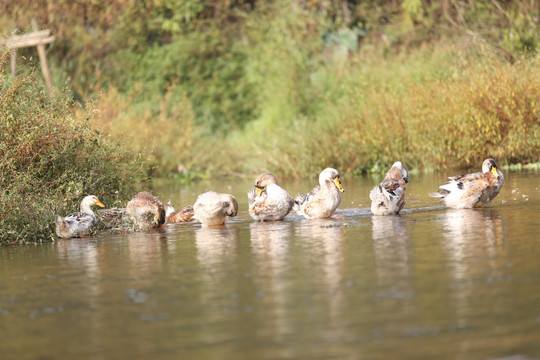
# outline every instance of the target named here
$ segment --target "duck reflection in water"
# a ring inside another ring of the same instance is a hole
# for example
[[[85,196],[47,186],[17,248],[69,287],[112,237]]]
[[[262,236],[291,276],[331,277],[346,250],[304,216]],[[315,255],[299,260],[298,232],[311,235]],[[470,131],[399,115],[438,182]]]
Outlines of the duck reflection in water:
[[[290,244],[292,237],[293,222],[285,221],[277,222],[254,222],[250,224],[251,251],[257,265],[255,269],[258,287],[264,290],[264,299],[260,299],[264,304],[265,311],[260,314],[265,330],[284,338],[294,332],[294,319],[287,304],[291,302],[291,294],[296,287],[291,271]]]
[[[250,223],[251,246],[252,252],[255,256],[259,257],[263,264],[268,264],[272,271],[284,267],[292,232],[292,222],[277,222],[255,223]]]
[[[195,240],[197,251],[197,257],[201,265],[205,267],[212,268],[213,266],[227,264],[235,259],[237,255],[238,229],[224,226],[220,227],[211,227],[203,226],[195,231]]]
[[[241,290],[235,276],[230,276],[237,270],[238,258],[238,229],[226,227],[211,227],[203,226],[195,231],[195,243],[197,252],[198,270],[197,293],[199,297],[199,303],[209,307],[222,309],[219,311],[215,311],[203,312],[203,323],[213,324],[225,321],[228,317],[228,313],[238,311],[238,295]]]
[[[412,273],[412,260],[410,255],[409,242],[409,235],[407,219],[399,215],[379,216],[372,216],[372,228],[373,248],[376,267],[376,272],[378,280],[380,286],[387,287],[394,287],[398,279],[409,281]]]
[[[466,209],[449,209],[442,214],[443,244],[446,266],[454,284],[450,297],[454,302],[456,317],[460,323],[466,324],[471,315],[479,311],[475,305],[478,293],[474,286],[466,286],[471,281],[484,281],[492,277],[492,269],[497,268],[497,263],[504,255],[505,240],[507,237],[504,223],[500,218],[496,209],[481,208],[472,210]]]
[[[345,277],[344,272],[346,268],[345,264],[344,243],[344,226],[343,222],[330,219],[312,219],[301,221],[298,228],[298,232],[306,248],[305,254],[309,256],[306,260],[309,261],[310,271],[318,289],[325,289],[326,298],[328,305],[329,323],[331,328],[335,329],[335,333],[329,333],[328,336],[333,336],[338,337],[342,336],[341,331],[339,326],[340,320],[344,316],[343,309],[347,307],[344,304],[345,299],[343,282]]]
[[[460,260],[472,256],[478,256],[482,257],[495,255],[503,245],[503,239],[505,239],[505,226],[499,215],[497,209],[482,208],[473,210],[463,209],[450,209],[444,212],[442,217],[443,235],[445,239],[445,246],[453,260]]]

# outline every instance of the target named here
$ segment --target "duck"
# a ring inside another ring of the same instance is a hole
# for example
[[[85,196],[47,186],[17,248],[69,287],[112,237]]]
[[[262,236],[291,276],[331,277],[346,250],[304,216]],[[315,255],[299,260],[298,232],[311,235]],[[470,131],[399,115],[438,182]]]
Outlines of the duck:
[[[294,201],[287,191],[282,188],[278,185],[276,177],[270,173],[263,173],[256,178],[254,184],[254,188],[247,193],[249,206],[249,214],[253,219],[261,222],[268,221],[275,221],[282,220],[291,211]]]
[[[127,204],[126,211],[133,221],[136,228],[140,230],[148,230],[148,229],[161,227],[165,221],[165,210],[164,206],[160,200],[148,192],[144,191],[135,195]]]
[[[371,210],[374,215],[387,215],[398,214],[405,205],[405,195],[406,185],[409,180],[409,174],[407,169],[401,161],[396,161],[390,168],[386,174],[382,182],[371,190],[369,196],[371,200]]]
[[[341,192],[345,192],[341,182],[339,172],[333,168],[326,168],[319,174],[319,185],[314,188],[310,193],[306,194],[299,193],[295,196],[293,208],[298,214],[310,219],[321,218],[330,218],[341,202]]]
[[[442,203],[450,208],[459,209],[463,209],[479,207],[492,201],[499,193],[504,183],[504,175],[498,168],[494,159],[488,158],[482,162],[482,172],[473,173],[449,177],[449,182],[439,187],[438,192],[428,194],[433,197],[440,198]]]
[[[209,226],[223,225],[225,222],[226,216],[233,217],[237,215],[238,211],[238,203],[235,197],[229,194],[219,193],[213,191],[209,191],[199,195],[193,207],[194,213],[194,218],[204,225]]]
[[[124,231],[133,228],[133,221],[130,216],[128,216],[126,208],[113,207],[108,209],[99,209],[96,211],[96,215],[98,222],[97,229],[102,230],[108,230],[112,229]]]
[[[80,211],[75,213],[70,214],[64,217],[57,215],[55,220],[56,228],[56,233],[58,237],[63,238],[83,237],[92,233],[92,232],[98,223],[95,213],[92,211],[91,207],[96,205],[100,207],[105,207],[95,195],[89,195],[84,197],[80,205]]]
[[[166,223],[180,223],[194,221],[194,213],[192,205],[188,205],[177,212],[169,200],[166,207],[166,212],[165,216],[166,220]]]

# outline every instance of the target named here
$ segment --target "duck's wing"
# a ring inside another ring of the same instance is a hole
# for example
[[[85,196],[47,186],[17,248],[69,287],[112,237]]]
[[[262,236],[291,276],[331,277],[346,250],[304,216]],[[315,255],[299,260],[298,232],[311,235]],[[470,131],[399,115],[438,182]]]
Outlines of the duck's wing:
[[[312,191],[306,194],[299,193],[295,196],[294,201],[293,209],[297,212],[299,212],[304,205],[308,203],[310,199],[315,198],[320,191],[321,189],[319,185],[318,185],[312,189]]]
[[[464,175],[460,175],[452,177],[449,177],[449,182],[445,184],[440,186],[439,188],[447,192],[458,191],[468,191],[473,188],[476,189],[480,187],[487,186],[488,184],[485,174],[478,172]]]
[[[370,198],[372,202],[371,209],[375,215],[382,215],[397,214],[403,207],[405,203],[405,182],[402,180],[384,180],[379,186],[375,186],[370,193]]]
[[[401,188],[404,192],[406,185],[405,181],[400,178],[398,179],[391,179],[385,180],[379,185],[383,188],[389,193],[395,196],[396,194],[396,190]]]
[[[248,199],[248,203],[250,207],[255,201],[257,197],[257,193],[256,188],[252,188],[251,190],[247,192]]]
[[[95,216],[89,214],[83,213],[77,212],[79,213],[74,213],[62,218],[63,222],[62,226],[67,227],[72,236],[84,235],[89,233],[97,224],[97,220]]]
[[[166,222],[169,223],[177,223],[194,221],[194,209],[192,205],[188,205],[183,208],[177,212],[170,214],[167,218]]]
[[[250,213],[256,216],[263,216],[264,219],[282,219],[290,210],[294,202],[290,196],[284,201],[272,201],[268,195],[264,192],[262,195],[256,198],[254,202],[250,205],[249,209]]]

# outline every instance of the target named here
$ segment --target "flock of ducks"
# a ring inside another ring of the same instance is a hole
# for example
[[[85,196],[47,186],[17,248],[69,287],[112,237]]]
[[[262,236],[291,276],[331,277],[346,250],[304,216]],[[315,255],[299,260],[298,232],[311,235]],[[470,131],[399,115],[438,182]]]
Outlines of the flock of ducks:
[[[145,230],[161,226],[165,223],[179,223],[198,221],[206,226],[223,225],[227,216],[234,217],[238,212],[238,202],[233,195],[210,191],[199,195],[193,206],[189,205],[177,212],[169,202],[166,207],[154,196],[147,192],[140,192],[129,201],[125,209],[118,208],[99,210],[99,221],[91,206],[105,207],[94,195],[87,196],[82,200],[79,212],[64,217],[56,216],[56,234],[62,238],[80,237],[91,234],[98,229],[104,229],[130,220],[135,228]],[[306,194],[299,194],[293,199],[288,192],[279,186],[276,177],[269,173],[264,173],[255,178],[254,187],[247,193],[250,216],[257,221],[281,221],[293,210],[300,215],[310,219],[331,217],[341,202],[341,192],[345,192],[337,169],[327,168],[319,174],[319,184]],[[493,159],[486,159],[482,165],[482,172],[450,177],[449,182],[439,187],[439,192],[428,194],[439,199],[447,207],[459,209],[477,207],[490,202],[499,192],[504,182],[504,177]],[[408,171],[404,164],[397,160],[389,170],[381,183],[370,191],[371,210],[374,215],[387,215],[398,214],[405,205],[405,192],[409,177]]]

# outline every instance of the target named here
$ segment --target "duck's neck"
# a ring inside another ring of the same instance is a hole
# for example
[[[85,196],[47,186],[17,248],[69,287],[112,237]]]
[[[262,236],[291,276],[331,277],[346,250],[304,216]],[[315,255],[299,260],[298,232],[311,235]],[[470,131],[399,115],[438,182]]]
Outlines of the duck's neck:
[[[80,206],[80,212],[83,213],[88,214],[94,216],[95,216],[94,212],[92,210],[90,205],[84,202],[82,202]]]
[[[333,190],[337,190],[334,183],[330,180],[325,180],[324,183],[321,183],[321,189],[325,190],[323,191],[332,192]]]

